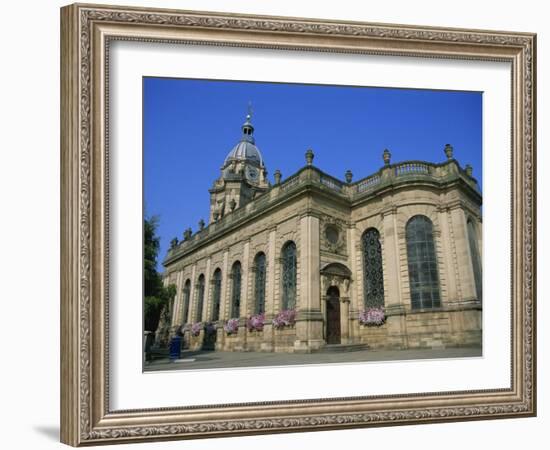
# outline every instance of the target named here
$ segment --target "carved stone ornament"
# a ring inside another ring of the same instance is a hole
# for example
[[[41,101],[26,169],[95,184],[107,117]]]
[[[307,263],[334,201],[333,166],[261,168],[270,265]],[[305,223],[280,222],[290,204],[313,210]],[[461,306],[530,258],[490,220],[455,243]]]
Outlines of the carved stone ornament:
[[[315,430],[350,427],[532,416],[536,414],[535,339],[535,195],[536,143],[534,97],[536,85],[536,35],[525,33],[468,30],[360,23],[340,23],[320,20],[250,16],[224,13],[209,13],[76,4],[61,8],[61,110],[61,173],[62,235],[61,270],[64,276],[61,292],[61,374],[61,441],[74,446],[170,439],[176,439]],[[481,391],[456,391],[368,397],[361,393],[354,397],[275,401],[262,401],[247,404],[187,405],[125,411],[114,411],[110,402],[109,351],[109,243],[107,239],[110,221],[108,194],[110,179],[105,170],[110,160],[109,121],[109,97],[110,44],[120,40],[185,45],[204,45],[363,54],[404,55],[409,57],[462,59],[465,65],[475,60],[508,62],[515,77],[510,86],[513,140],[511,146],[513,164],[512,191],[513,205],[511,243],[514,259],[510,305],[514,317],[509,371],[511,375],[510,386],[489,387]]]
[[[326,264],[320,271],[321,279],[321,285],[322,291],[321,295],[325,295],[327,291],[330,287],[337,287],[340,293],[340,298],[345,297],[349,297],[349,291],[351,280],[351,270],[343,264],[335,262]]]
[[[341,254],[345,254],[346,244],[346,232],[345,223],[342,221],[333,217],[325,216],[322,221],[321,240],[321,245],[323,249],[332,253]]]
[[[336,275],[322,275],[321,278],[322,295],[325,295],[330,287],[337,287],[340,293],[340,299],[349,298],[349,291],[351,280],[347,277]]]

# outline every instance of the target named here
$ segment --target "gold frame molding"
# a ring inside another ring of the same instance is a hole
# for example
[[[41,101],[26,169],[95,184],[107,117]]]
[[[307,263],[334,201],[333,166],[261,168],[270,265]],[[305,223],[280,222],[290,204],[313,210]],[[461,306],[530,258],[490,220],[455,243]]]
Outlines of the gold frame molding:
[[[61,441],[74,446],[157,440],[319,430],[450,421],[532,416],[536,415],[536,350],[535,269],[536,253],[535,140],[536,35],[529,33],[442,28],[219,13],[76,4],[61,8]],[[506,389],[309,400],[121,411],[110,411],[108,388],[108,270],[107,266],[108,244],[108,115],[107,104],[109,44],[113,39],[313,51],[501,61],[512,63],[512,141],[512,222],[511,227],[512,257],[512,324],[511,387]]]

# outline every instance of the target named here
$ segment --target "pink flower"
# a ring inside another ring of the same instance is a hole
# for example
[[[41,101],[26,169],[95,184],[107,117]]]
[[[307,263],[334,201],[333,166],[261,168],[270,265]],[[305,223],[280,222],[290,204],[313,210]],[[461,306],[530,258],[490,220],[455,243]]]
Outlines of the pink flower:
[[[383,307],[371,307],[359,313],[359,322],[364,325],[371,326],[380,326],[384,323],[386,318],[385,311]]]
[[[239,319],[237,318],[233,318],[228,320],[224,326],[224,330],[225,330],[227,334],[232,334],[237,333],[239,325]]]
[[[202,322],[195,322],[191,327],[191,334],[194,336],[199,336],[201,329],[202,331],[203,326]]]
[[[249,331],[263,331],[263,327],[265,323],[265,314],[261,313],[263,314],[252,315],[247,321],[247,327]]]
[[[287,309],[289,310],[284,310],[278,313],[271,323],[277,328],[282,328],[286,326],[291,326],[295,324],[296,313],[296,309]]]

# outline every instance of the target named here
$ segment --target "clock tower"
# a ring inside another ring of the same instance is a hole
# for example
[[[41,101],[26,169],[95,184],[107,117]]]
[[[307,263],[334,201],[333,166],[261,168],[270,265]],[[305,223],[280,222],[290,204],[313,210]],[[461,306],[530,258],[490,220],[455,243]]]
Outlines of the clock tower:
[[[243,206],[248,202],[265,192],[269,187],[266,168],[259,150],[255,145],[254,128],[251,122],[251,114],[247,114],[245,123],[241,126],[242,135],[240,140],[228,154],[221,168],[221,176],[215,180],[210,192],[210,223],[215,222],[232,211]]]

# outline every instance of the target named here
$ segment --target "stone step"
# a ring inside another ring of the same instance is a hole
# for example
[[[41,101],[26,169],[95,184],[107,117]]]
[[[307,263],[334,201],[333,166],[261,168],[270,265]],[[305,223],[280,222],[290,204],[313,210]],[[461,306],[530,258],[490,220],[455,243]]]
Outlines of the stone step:
[[[334,352],[337,353],[346,352],[361,351],[369,349],[369,345],[365,343],[360,344],[328,344],[318,350],[318,352],[325,353],[330,353]]]

